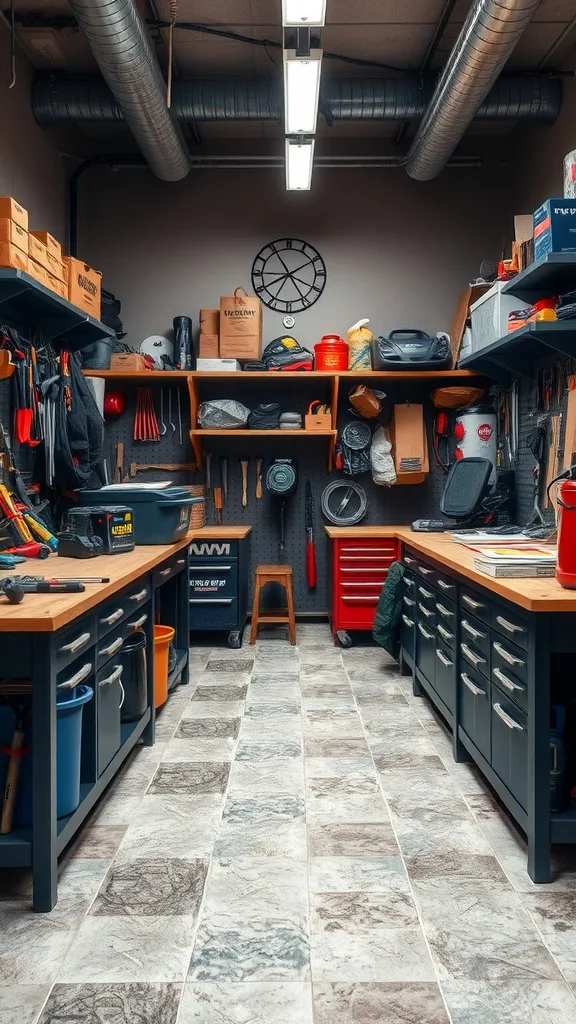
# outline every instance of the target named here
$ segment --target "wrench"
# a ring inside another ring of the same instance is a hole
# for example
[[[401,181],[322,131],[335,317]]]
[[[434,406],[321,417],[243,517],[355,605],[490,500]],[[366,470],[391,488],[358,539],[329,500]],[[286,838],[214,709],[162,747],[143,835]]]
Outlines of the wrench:
[[[159,432],[162,437],[166,432],[166,425],[164,422],[164,390],[162,387],[160,390],[160,415]]]
[[[175,433],[176,429],[176,425],[172,421],[172,388],[168,388],[168,422],[173,434]]]

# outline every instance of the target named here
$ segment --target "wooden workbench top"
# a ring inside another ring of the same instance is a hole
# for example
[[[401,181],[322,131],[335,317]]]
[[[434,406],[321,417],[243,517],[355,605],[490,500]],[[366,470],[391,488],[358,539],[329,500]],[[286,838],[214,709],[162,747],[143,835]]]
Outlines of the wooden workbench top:
[[[207,526],[197,529],[191,529],[188,535],[189,541],[197,540],[244,540],[252,530],[251,525],[231,526],[220,525],[222,526]]]
[[[10,604],[4,596],[0,594],[0,632],[46,632],[55,631],[91,609],[169,557],[179,552],[190,543],[188,536],[173,544],[137,546],[129,553],[110,555],[103,555],[90,559],[74,559],[52,555],[46,560],[29,559],[14,571],[0,571],[0,575],[23,575],[65,578],[82,577],[109,577],[111,582],[104,584],[87,584],[84,593],[58,594],[26,594],[20,604]]]
[[[520,606],[531,612],[576,612],[576,590],[563,589],[554,578],[504,578],[496,579],[479,572],[474,565],[475,552],[451,540],[448,534],[412,532],[409,526],[395,526],[341,527],[325,526],[327,534],[334,539],[373,539],[394,537],[431,559],[510,602]],[[499,543],[505,543],[504,537]]]

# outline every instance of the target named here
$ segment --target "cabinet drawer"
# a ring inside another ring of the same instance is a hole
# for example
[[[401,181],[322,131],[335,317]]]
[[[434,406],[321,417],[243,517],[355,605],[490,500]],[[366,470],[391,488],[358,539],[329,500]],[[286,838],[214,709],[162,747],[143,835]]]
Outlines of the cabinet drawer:
[[[350,584],[361,584],[365,583],[371,585],[382,586],[388,573],[388,567],[384,566],[369,568],[338,568],[338,585],[343,586]]]
[[[190,558],[195,560],[202,559],[208,560],[212,562],[216,559],[222,558],[229,559],[238,559],[240,551],[240,543],[237,541],[202,541],[198,540],[191,543],[189,547]]]
[[[437,597],[437,593],[431,585],[427,583],[417,581],[416,591],[417,593],[419,603],[423,603],[427,607],[434,609]]]
[[[437,641],[435,655],[436,659],[435,664],[435,672],[434,687],[439,696],[450,711],[454,714],[455,702],[456,680],[456,657],[454,652],[444,643]]]
[[[449,577],[438,574],[436,576],[435,584],[441,596],[446,597],[454,601],[456,600],[457,592],[457,585],[455,581]]]
[[[130,615],[139,609],[144,603],[150,599],[152,591],[149,576],[145,576],[122,592],[122,596],[128,608],[128,614]]]
[[[454,651],[456,650],[457,642],[456,632],[454,627],[446,623],[446,622],[437,611],[436,616],[436,632],[439,639],[442,643],[446,644]]]
[[[482,621],[467,613],[462,613],[460,618],[461,640],[464,643],[471,646],[474,650],[482,654],[489,665],[490,649],[490,631]]]
[[[456,632],[457,624],[457,609],[455,603],[441,596],[435,601],[435,607],[437,614],[437,621],[442,623],[452,632]]]
[[[489,656],[484,653],[473,643],[467,640],[461,639],[459,647],[460,653],[463,660],[462,668],[466,664],[489,679],[490,675],[490,665]]]
[[[460,606],[463,612],[471,613],[483,622],[490,625],[490,603],[488,598],[478,592],[466,587],[461,589],[460,596]]]
[[[492,611],[491,624],[493,629],[499,632],[501,636],[513,641],[513,643],[526,650],[528,645],[528,621],[514,612],[510,613],[507,609],[503,609],[497,605],[492,605]]]
[[[422,623],[429,631],[435,629],[436,621],[436,615],[433,604],[428,606],[421,601],[418,601],[417,606],[417,615],[418,621]]]
[[[412,554],[408,552],[404,552],[402,557],[402,561],[406,568],[410,570],[415,573],[417,570],[418,563],[418,559]]]
[[[414,616],[416,615],[417,601],[412,597],[405,593],[402,600],[403,604],[403,611],[410,615]]]
[[[54,638],[54,658],[57,671],[69,665],[78,658],[85,655],[96,642],[97,634],[95,618],[92,615],[75,620],[73,624],[59,631]]]
[[[237,598],[194,597],[189,600],[190,618],[190,630],[222,630],[238,628],[238,603]]]
[[[418,562],[416,573],[430,586],[435,586],[437,575],[436,570],[422,562]]]
[[[97,676],[96,694],[97,732],[97,773],[101,775],[119,749],[121,743],[120,710],[123,694],[121,684],[122,666],[111,659],[99,672]]]
[[[490,687],[488,682],[472,670],[462,666],[459,676],[458,684],[459,700],[459,723],[465,733],[486,759],[490,762],[490,724],[491,720]]]
[[[406,654],[407,654],[413,662],[415,657],[416,633],[416,621],[414,616],[408,611],[404,609],[401,619],[401,645]]]
[[[436,636],[433,627],[418,620],[416,634],[416,665],[422,674],[432,686],[434,686],[435,674],[435,664]]]
[[[406,593],[413,597],[416,589],[417,581],[411,573],[406,572],[402,579],[402,583],[405,594]]]
[[[492,685],[492,749],[491,766],[523,809],[527,808],[527,800],[528,750],[527,717],[497,686]]]
[[[62,670],[57,675],[56,683],[58,691],[71,691],[81,684],[93,686],[95,667],[94,649],[92,649]]]
[[[521,648],[517,647],[493,631],[491,635],[492,642],[491,646],[492,652],[492,666],[496,665],[501,668],[513,673],[515,677],[526,683],[528,679],[528,668],[526,652]]]
[[[195,560],[190,563],[190,598],[214,597],[229,598],[237,597],[238,578],[237,562],[233,560],[221,560],[220,565],[218,560],[209,561],[202,564]]]
[[[98,670],[121,651],[124,641],[136,630],[144,628],[149,617],[148,612],[141,609],[132,610],[119,627],[112,630],[100,639],[96,646],[96,666]]]
[[[184,552],[163,563],[153,571],[153,582],[156,587],[166,582],[177,573],[185,568],[187,562],[187,558]]]

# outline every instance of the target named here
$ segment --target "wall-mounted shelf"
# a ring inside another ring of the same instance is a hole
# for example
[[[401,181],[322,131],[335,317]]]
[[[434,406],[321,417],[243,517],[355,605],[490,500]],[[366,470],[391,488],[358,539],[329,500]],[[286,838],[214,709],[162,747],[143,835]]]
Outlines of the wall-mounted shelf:
[[[548,357],[554,352],[576,358],[576,320],[569,321],[542,321],[529,324],[504,336],[494,343],[463,359],[463,367],[474,368],[477,372],[489,375],[491,366],[509,371],[516,375],[531,377],[534,361]]]
[[[46,342],[60,337],[66,346],[71,350],[79,350],[101,338],[115,336],[115,332],[80,309],[36,281],[22,270],[1,268],[0,273],[0,316],[14,324],[23,328],[38,325]]]
[[[168,382],[176,380],[182,380],[186,381],[190,376],[190,371],[154,371],[142,370],[138,371],[122,370],[95,370],[87,369],[82,371],[86,377],[101,377],[105,379],[114,379],[135,380],[141,382],[145,380],[163,381]]]
[[[190,431],[191,436],[205,437],[212,436],[227,436],[232,438],[236,436],[246,437],[257,436],[285,436],[314,437],[323,436],[325,437],[336,436],[338,430],[334,429],[315,430],[297,429],[206,429],[198,428]]]
[[[538,299],[562,294],[576,288],[576,253],[549,253],[532,264],[513,278],[503,287],[502,292],[514,295],[528,303],[532,303]]]

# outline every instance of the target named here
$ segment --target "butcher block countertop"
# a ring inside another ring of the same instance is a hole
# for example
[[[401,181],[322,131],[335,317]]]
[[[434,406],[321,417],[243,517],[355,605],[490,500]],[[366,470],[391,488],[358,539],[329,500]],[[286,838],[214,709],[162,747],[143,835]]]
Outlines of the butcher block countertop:
[[[496,579],[479,572],[474,566],[475,552],[449,539],[449,534],[427,533],[415,533],[407,526],[391,526],[342,527],[326,526],[326,532],[332,539],[373,539],[394,537],[416,551],[471,582],[481,586],[502,598],[531,612],[576,612],[576,590],[567,590],[561,587],[554,578],[524,578]],[[494,544],[505,544],[505,538],[495,538]]]

